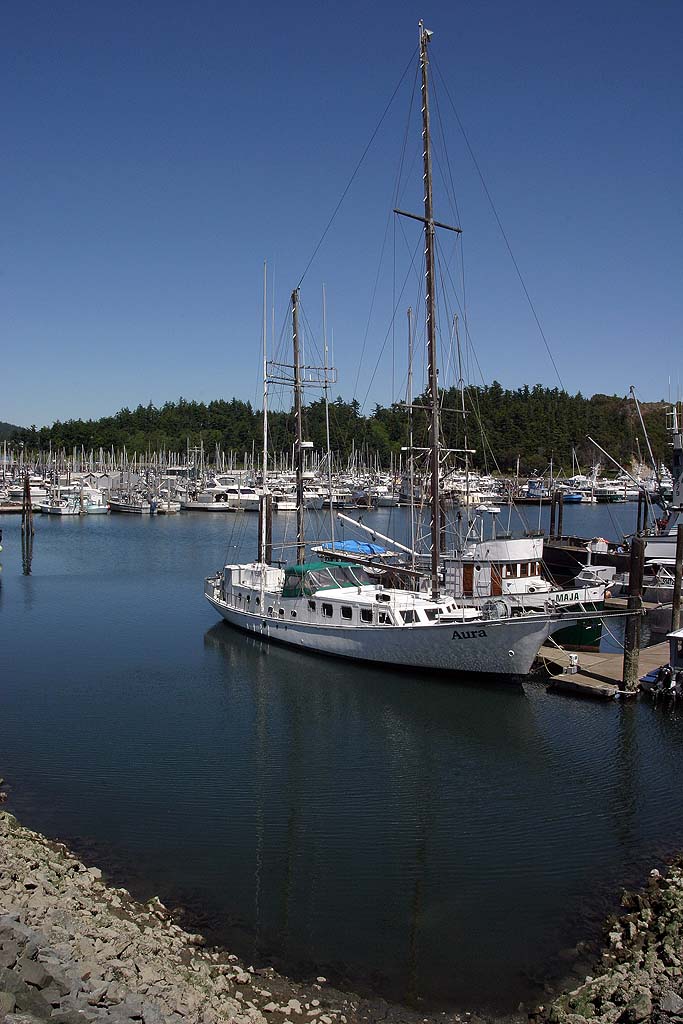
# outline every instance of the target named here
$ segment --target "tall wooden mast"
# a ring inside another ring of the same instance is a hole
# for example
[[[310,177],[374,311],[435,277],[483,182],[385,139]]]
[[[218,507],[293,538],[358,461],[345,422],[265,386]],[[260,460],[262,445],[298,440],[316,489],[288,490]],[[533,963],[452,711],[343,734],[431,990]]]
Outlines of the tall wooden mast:
[[[428,353],[428,382],[430,397],[430,480],[431,502],[431,554],[432,600],[439,600],[439,559],[441,526],[440,491],[440,428],[437,355],[435,286],[435,229],[433,212],[431,152],[428,77],[428,60],[427,49],[432,33],[424,28],[424,24],[419,22],[422,111],[424,209],[426,326]]]
[[[423,222],[425,241],[425,272],[426,326],[428,350],[428,380],[430,419],[430,435],[429,439],[431,506],[431,559],[432,599],[439,600],[439,558],[441,534],[440,482],[439,478],[440,458],[440,426],[437,353],[435,285],[435,228],[440,227],[460,234],[460,228],[442,223],[433,218],[432,181],[427,47],[433,33],[425,28],[421,20],[419,24],[420,39],[419,44],[421,76],[423,157],[424,217],[395,208],[394,213]]]

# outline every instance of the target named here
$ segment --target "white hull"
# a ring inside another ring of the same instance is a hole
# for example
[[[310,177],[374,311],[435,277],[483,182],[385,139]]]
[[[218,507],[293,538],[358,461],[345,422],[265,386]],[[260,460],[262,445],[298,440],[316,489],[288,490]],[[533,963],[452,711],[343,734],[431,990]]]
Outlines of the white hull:
[[[180,507],[182,511],[197,511],[213,513],[232,513],[239,510],[236,508],[226,502],[219,502],[207,503],[191,501],[180,502]]]
[[[672,533],[666,534],[656,537],[649,537],[646,539],[645,560],[660,561],[664,559],[674,560],[676,556],[677,535],[675,531]]]
[[[133,514],[152,514],[152,508],[149,503],[121,502],[111,499],[110,502],[110,508],[111,512]]]
[[[68,505],[57,505],[41,504],[39,507],[41,513],[45,514],[63,516],[77,516],[81,514],[81,510],[78,506]]]
[[[257,614],[230,606],[220,595],[220,582],[207,581],[206,598],[227,622],[265,640],[273,640],[308,651],[380,664],[459,673],[516,676],[527,675],[551,627],[551,620],[545,617],[526,619],[490,620],[415,626],[333,626]]]

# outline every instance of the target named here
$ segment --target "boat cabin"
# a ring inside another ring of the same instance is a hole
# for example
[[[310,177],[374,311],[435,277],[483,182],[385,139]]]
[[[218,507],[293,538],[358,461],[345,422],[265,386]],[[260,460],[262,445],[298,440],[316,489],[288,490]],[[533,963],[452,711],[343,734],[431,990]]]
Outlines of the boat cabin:
[[[321,590],[338,589],[350,587],[359,588],[375,584],[363,567],[357,564],[339,561],[321,561],[290,566],[286,568],[282,597],[310,596]]]
[[[383,626],[411,624],[425,626],[439,622],[462,622],[481,618],[481,613],[476,608],[460,607],[450,597],[436,603],[418,592],[388,589],[378,585],[361,565],[340,561],[318,561],[280,568],[254,563],[247,565],[227,565],[224,570],[224,600],[236,610],[293,625],[293,620],[321,625],[360,626],[368,625]]]

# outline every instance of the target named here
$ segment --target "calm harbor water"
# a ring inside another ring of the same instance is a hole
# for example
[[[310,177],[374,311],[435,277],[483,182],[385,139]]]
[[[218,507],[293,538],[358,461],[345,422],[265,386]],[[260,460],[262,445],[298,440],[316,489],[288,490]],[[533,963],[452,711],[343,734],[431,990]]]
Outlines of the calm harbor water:
[[[189,514],[163,518],[117,516],[65,519],[37,516],[31,575],[23,575],[18,517],[3,517],[0,589],[0,771],[11,783],[11,806],[25,823],[92,854],[140,895],[188,906],[222,939],[251,962],[272,954],[279,964],[376,988],[394,999],[512,1011],[520,1000],[539,998],[535,980],[561,967],[558,952],[586,935],[625,883],[636,881],[670,850],[683,847],[683,718],[642,705],[597,704],[550,696],[541,684],[485,686],[358,666],[263,645],[219,622],[202,596],[203,578],[226,559],[252,556],[257,517]],[[565,508],[565,531],[612,537],[633,527],[635,506]],[[405,515],[387,511],[363,515],[382,531],[405,535]],[[293,540],[293,517],[279,517],[275,528]],[[538,512],[527,509],[527,524],[536,527]]]

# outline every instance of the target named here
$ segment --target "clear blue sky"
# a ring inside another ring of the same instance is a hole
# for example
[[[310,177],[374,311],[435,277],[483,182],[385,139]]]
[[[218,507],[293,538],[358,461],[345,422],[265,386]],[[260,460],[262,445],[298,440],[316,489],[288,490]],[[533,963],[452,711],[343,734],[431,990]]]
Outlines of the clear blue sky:
[[[253,401],[257,393],[263,259],[274,269],[278,328],[288,300],[417,43],[418,18],[435,31],[431,55],[455,102],[568,390],[626,393],[633,382],[644,399],[664,398],[683,376],[683,70],[683,4],[678,0],[556,3],[500,0],[477,2],[227,2],[22,0],[4,6],[0,47],[0,107],[3,139],[0,202],[0,324],[3,356],[0,419],[25,424],[112,413],[123,406],[185,398],[242,397]],[[391,314],[394,229],[391,225],[358,388],[355,382],[407,118],[411,71],[302,286],[302,298],[311,321],[320,324],[320,289],[325,282],[341,395],[363,399]],[[484,378],[510,386],[558,381],[462,139],[452,130],[448,148],[462,222],[469,322]],[[391,372],[379,372],[367,401],[391,401]],[[396,388],[404,371],[403,321],[394,358]],[[452,219],[436,181],[436,216]],[[402,197],[402,205],[418,206],[419,189]],[[440,108],[451,130],[454,124],[441,91]]]

